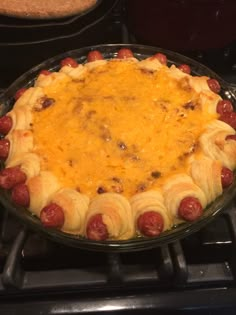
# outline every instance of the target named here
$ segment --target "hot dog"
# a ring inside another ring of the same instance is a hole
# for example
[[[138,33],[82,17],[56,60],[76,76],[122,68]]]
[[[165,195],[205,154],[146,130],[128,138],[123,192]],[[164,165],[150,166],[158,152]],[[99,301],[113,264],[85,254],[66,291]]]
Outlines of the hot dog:
[[[27,185],[23,183],[22,183],[15,185],[12,190],[11,194],[11,198],[13,202],[17,205],[19,205],[25,207],[29,207],[30,201],[29,191]]]
[[[236,135],[228,135],[228,137],[227,135],[225,139],[228,140],[232,140],[236,141]]]
[[[45,75],[46,76],[51,74],[52,73],[48,70],[45,69],[41,70],[39,74]]]
[[[161,214],[155,211],[147,211],[140,215],[137,221],[137,225],[138,229],[141,233],[142,234],[146,236],[151,237],[157,236],[163,231],[164,227],[164,220]]]
[[[64,58],[63,61],[62,59],[60,63],[61,67],[66,66],[73,67],[71,68],[76,68],[78,65],[77,61],[74,59],[70,57],[66,57],[68,58]]]
[[[60,228],[63,226],[64,222],[64,213],[62,208],[56,204],[55,203],[51,203],[43,208],[40,213],[40,219],[42,223],[45,227],[56,228]]]
[[[157,59],[161,64],[166,65],[167,63],[167,58],[164,54],[160,53],[158,53],[149,58],[152,59],[150,60]]]
[[[111,193],[107,192],[99,195],[94,198],[89,205],[87,213],[86,213],[84,234],[88,237],[97,237],[103,239],[107,238],[114,239],[128,239],[134,235],[134,222],[129,202],[125,197],[117,193]],[[107,228],[105,230],[104,224]],[[104,232],[107,230],[107,233]]]
[[[14,97],[16,101],[24,94],[27,89],[26,88],[23,88],[19,89],[16,93]]]
[[[232,128],[236,129],[236,112],[225,112],[225,113],[221,115],[219,119],[224,122],[231,126]]]
[[[232,171],[229,169],[225,167],[222,167],[221,174],[221,179],[222,187],[225,188],[229,187],[232,183],[234,179],[234,175]]]
[[[16,185],[22,183],[26,181],[26,176],[24,172],[22,172],[19,166],[17,166],[15,167],[7,168],[3,169],[0,173],[0,187],[6,189],[10,189],[14,187]]]
[[[90,218],[87,224],[86,231],[87,236],[90,240],[101,241],[106,240],[108,237],[108,232],[107,227],[104,223],[102,218],[102,214],[96,214]]]
[[[191,73],[191,69],[189,65],[185,64],[183,64],[179,66],[178,69],[185,73],[190,74]]]
[[[207,83],[209,87],[214,93],[218,94],[220,92],[221,88],[219,82],[215,79],[209,79],[208,78]]]
[[[3,135],[5,135],[11,130],[13,122],[12,123],[12,118],[9,116],[5,115],[0,118],[0,133]]]
[[[163,231],[167,230],[171,227],[172,223],[171,219],[168,214],[168,209],[165,207],[164,200],[161,190],[149,190],[151,191],[142,192],[135,195],[131,198],[131,205],[134,217],[137,232],[148,237],[152,237],[157,236]]]
[[[7,139],[1,139],[0,142],[0,160],[4,161],[8,158],[10,147],[10,141]]]
[[[86,213],[88,209],[89,202],[89,198],[75,190],[67,188],[63,188],[54,193],[50,199],[50,203],[56,204],[62,208],[64,213],[64,223],[62,229],[66,232],[71,232],[80,235],[82,235],[84,231],[84,222]]]
[[[233,107],[232,103],[228,100],[220,100],[217,104],[216,110],[220,115],[224,115],[222,114],[233,112]]]
[[[187,221],[193,221],[197,219],[202,213],[202,209],[204,209],[207,204],[207,196],[201,186],[197,181],[193,180],[193,173],[191,177],[187,175],[183,174],[172,175],[169,182],[164,185],[164,195],[167,208],[177,219],[183,219]],[[203,179],[203,183],[207,184],[202,176],[203,172],[197,172],[198,169],[194,165],[194,170],[200,177],[200,179]]]
[[[87,61],[90,62],[98,60],[102,60],[104,59],[102,55],[98,50],[94,50],[94,51],[89,52],[87,57]]]
[[[187,221],[191,221],[190,222],[194,221],[199,218],[202,214],[203,212],[203,208],[201,204],[197,198],[193,197],[186,197],[181,201],[178,209],[178,213],[179,217]]]
[[[119,50],[117,56],[118,59],[123,59],[130,58],[134,57],[132,51],[130,49],[126,48],[123,48]]]

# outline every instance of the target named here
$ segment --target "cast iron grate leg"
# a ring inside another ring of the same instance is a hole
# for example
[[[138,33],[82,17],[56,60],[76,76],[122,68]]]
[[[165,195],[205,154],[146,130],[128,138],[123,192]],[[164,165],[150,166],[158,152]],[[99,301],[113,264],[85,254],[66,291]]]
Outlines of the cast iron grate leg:
[[[20,288],[22,285],[24,277],[24,272],[21,267],[21,253],[23,249],[27,236],[26,229],[22,229],[19,233],[15,240],[7,257],[7,259],[3,270],[2,281],[4,287],[9,289],[12,288]]]
[[[173,261],[174,265],[174,280],[176,285],[183,285],[187,282],[188,276],[188,270],[185,258],[181,244],[179,241],[176,242],[170,245],[172,256]]]

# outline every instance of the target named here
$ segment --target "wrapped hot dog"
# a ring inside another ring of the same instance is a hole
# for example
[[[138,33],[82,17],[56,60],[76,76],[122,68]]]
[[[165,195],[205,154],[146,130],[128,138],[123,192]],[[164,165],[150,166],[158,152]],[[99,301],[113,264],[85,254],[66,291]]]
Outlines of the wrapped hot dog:
[[[32,113],[30,109],[28,107],[24,106],[19,106],[21,107],[15,108],[7,114],[7,116],[11,117],[12,123],[12,129],[15,130],[23,130],[30,129],[32,122]]]
[[[172,224],[172,220],[169,216],[168,211],[164,204],[164,199],[161,191],[159,190],[150,191],[139,193],[132,197],[130,201],[133,213],[136,230],[140,233],[147,236],[158,236],[161,232],[171,228]]]
[[[34,177],[38,175],[40,171],[40,159],[38,155],[33,153],[25,153],[25,154],[18,156],[14,159],[12,159],[8,162],[6,164],[7,167],[10,167],[19,166],[21,170],[25,173],[28,179],[32,177]]]
[[[221,176],[222,166],[221,162],[217,160],[213,160],[207,157],[203,157],[201,158],[196,160],[192,162],[191,167],[191,175],[194,181],[201,189],[204,193],[206,198],[207,204],[211,203],[214,200],[220,195],[221,195],[223,191],[222,187]]]
[[[50,172],[45,171],[41,171],[37,176],[30,178],[27,182],[30,198],[30,203],[29,207],[31,211],[39,217],[40,215],[41,209],[48,204],[49,200],[51,197],[60,187],[56,177]]]
[[[10,164],[11,162],[19,157],[20,158],[24,154],[32,151],[33,147],[33,136],[31,131],[29,130],[13,130],[4,138],[9,141],[9,149],[8,156],[6,160],[6,165]]]
[[[42,89],[53,84],[60,84],[60,82],[67,81],[65,80],[69,81],[68,73],[65,71],[61,72],[52,72],[51,74],[46,76],[42,74],[39,75],[35,83],[35,85],[39,90],[40,91],[45,91]],[[71,68],[71,70],[76,69],[74,68],[69,67],[68,72]],[[63,67],[63,68],[67,68],[68,67]],[[41,97],[43,96],[42,94]]]
[[[200,146],[205,155],[212,159],[221,161],[224,166],[232,170],[236,167],[236,141],[229,137],[227,137],[231,135],[235,135],[235,131],[232,127],[225,123],[219,120],[215,120],[209,124],[206,129],[204,133],[200,136],[199,141]]]
[[[196,185],[191,177],[184,173],[174,175],[168,178],[168,181],[164,184],[163,188],[164,198],[164,202],[166,207],[177,223],[181,219],[189,221],[193,221],[200,217],[204,208],[207,204],[207,200],[206,196],[202,190]]]
[[[79,65],[76,67],[71,67],[67,65],[64,65],[60,70],[59,74],[69,75],[67,76],[70,77],[74,80],[82,79],[85,74],[86,74],[87,70],[83,65]]]
[[[94,198],[89,206],[85,221],[85,234],[88,238],[96,240],[114,239],[118,239],[123,240],[131,238],[134,234],[134,227],[133,218],[130,205],[127,199],[123,196],[116,193],[104,193]]]
[[[84,225],[85,215],[88,209],[89,202],[89,198],[73,189],[63,188],[56,192],[50,199],[49,204],[55,204],[61,207],[63,211],[64,215],[64,222],[62,226],[62,230],[66,232],[74,233],[82,236],[84,229]]]
[[[21,107],[26,107],[29,109],[37,108],[41,108],[40,101],[45,95],[42,88],[40,87],[29,87],[31,88],[27,89],[15,103],[14,105],[14,109]]]
[[[3,116],[0,119],[0,134],[2,135],[6,135],[11,131],[13,123],[12,120],[12,119],[8,114]]]

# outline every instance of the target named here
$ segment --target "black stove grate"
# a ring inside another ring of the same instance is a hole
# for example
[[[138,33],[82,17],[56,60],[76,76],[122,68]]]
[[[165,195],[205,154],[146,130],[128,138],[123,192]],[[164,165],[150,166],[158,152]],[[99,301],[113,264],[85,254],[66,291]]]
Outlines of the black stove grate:
[[[235,264],[236,250],[235,246],[236,234],[234,229],[236,224],[236,208],[233,204],[230,209],[217,218],[210,224],[200,231],[182,240],[169,245],[141,252],[123,253],[97,253],[80,250],[52,242],[37,234],[27,231],[4,212],[1,223],[1,269],[0,297],[6,294],[24,294],[28,292],[45,290],[49,293],[62,290],[65,292],[73,288],[80,291],[109,290],[113,287],[121,289],[151,287],[164,289],[185,288],[206,288],[218,286],[235,286]],[[15,239],[13,234],[18,230]],[[17,289],[12,291],[8,289]]]
[[[104,312],[118,312],[124,309],[127,314],[134,311],[142,313],[144,311],[148,314],[158,310],[176,311],[180,309],[186,311],[190,308],[201,311],[201,315],[207,310],[230,310],[236,308],[236,302],[234,298],[236,291],[236,272],[235,268],[236,250],[235,246],[236,234],[236,206],[232,205],[229,209],[200,231],[172,244],[146,251],[129,253],[96,253],[67,247],[53,242],[33,232],[25,230],[21,225],[4,210],[1,217],[0,240],[0,305],[6,305],[8,311],[16,308],[24,314],[30,314],[34,308],[34,314],[42,314],[43,310],[48,314],[60,314],[62,309],[69,315],[72,306],[75,313]]]

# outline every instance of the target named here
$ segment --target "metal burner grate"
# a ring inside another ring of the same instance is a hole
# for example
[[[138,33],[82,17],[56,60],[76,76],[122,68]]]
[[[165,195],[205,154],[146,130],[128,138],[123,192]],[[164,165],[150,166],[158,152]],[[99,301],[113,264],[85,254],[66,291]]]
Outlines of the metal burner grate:
[[[2,218],[1,237],[1,268],[2,272],[1,276],[2,284],[0,291],[0,295],[10,294],[8,288],[18,288],[12,293],[23,294],[30,290],[34,291],[45,290],[50,293],[63,289],[64,292],[71,289],[91,291],[100,289],[106,291],[113,287],[125,289],[131,288],[142,289],[146,287],[163,288],[182,288],[193,287],[197,288],[210,287],[217,285],[226,286],[235,285],[235,239],[236,209],[233,205],[229,210],[201,231],[178,242],[162,247],[141,252],[114,254],[89,252],[68,247],[51,242],[36,234],[28,232],[19,226],[18,233],[11,247],[9,245],[17,225],[6,213]]]
[[[193,308],[201,309],[201,315],[205,309],[236,307],[236,302],[233,298],[236,292],[235,263],[236,252],[235,248],[236,224],[236,208],[233,204],[232,207],[199,232],[172,244],[160,248],[139,252],[115,254],[89,252],[67,247],[50,241],[32,232],[27,231],[11,218],[5,210],[2,212],[1,221],[0,290],[0,301],[4,304],[8,300],[8,311],[14,306],[22,310],[25,314],[29,314],[37,303],[41,307],[34,309],[34,314],[41,314],[42,310],[53,306],[57,308],[44,314],[59,314],[61,309],[65,307],[69,310],[72,304],[79,313],[102,312],[106,308],[113,311],[122,309],[127,312],[133,310],[150,312],[164,308],[172,310]],[[27,301],[26,307],[19,302],[19,298]],[[80,297],[77,301],[78,293]]]

